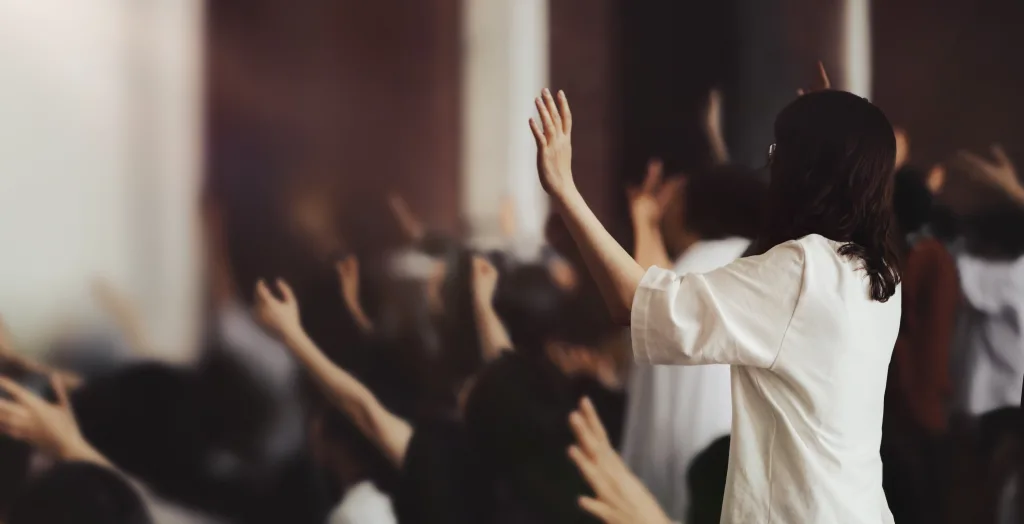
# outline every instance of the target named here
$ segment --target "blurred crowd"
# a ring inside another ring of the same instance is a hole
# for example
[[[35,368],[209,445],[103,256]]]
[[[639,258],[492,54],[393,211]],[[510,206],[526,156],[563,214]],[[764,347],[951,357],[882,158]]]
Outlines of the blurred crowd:
[[[718,523],[722,510],[733,418],[729,366],[656,366],[633,362],[629,330],[613,323],[564,224],[556,213],[548,220],[545,245],[537,256],[523,257],[515,247],[514,207],[502,209],[505,248],[480,252],[465,239],[422,222],[398,192],[383,197],[405,242],[384,253],[364,253],[346,232],[354,229],[315,187],[290,187],[267,209],[263,223],[242,224],[245,193],[213,185],[202,202],[209,296],[201,357],[186,367],[156,360],[131,302],[109,284],[98,283],[94,295],[115,329],[101,334],[68,333],[40,360],[24,355],[6,331],[0,333],[0,517],[6,524],[192,522],[378,524],[636,522],[608,509],[637,497],[655,499],[668,520],[690,524]],[[1020,411],[1024,370],[1024,184],[1000,145],[985,153],[951,150],[948,162],[917,166],[908,131],[898,129],[894,205],[903,271],[901,324],[889,369],[881,449],[885,493],[897,523],[1009,523],[1021,516],[1020,472],[1024,470]],[[632,221],[632,254],[640,266],[670,268],[680,274],[709,272],[754,252],[766,208],[767,171],[731,162],[722,131],[722,97],[713,91],[702,116],[714,162],[698,172],[667,173],[660,160],[651,159],[642,185],[623,189]],[[279,257],[301,260],[276,273],[251,260]],[[264,226],[288,238],[261,236]],[[967,190],[945,190],[952,178]]]

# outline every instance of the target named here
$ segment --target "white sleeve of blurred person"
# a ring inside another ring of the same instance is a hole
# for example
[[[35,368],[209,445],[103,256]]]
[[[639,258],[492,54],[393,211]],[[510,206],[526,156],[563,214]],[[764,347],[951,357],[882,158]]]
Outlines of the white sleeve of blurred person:
[[[308,371],[321,390],[335,406],[348,416],[367,438],[374,442],[396,467],[401,467],[412,435],[412,425],[387,410],[367,387],[346,371],[333,363],[316,345],[301,326],[298,303],[294,294],[286,282],[280,279],[275,283],[282,297],[277,297],[263,280],[256,285],[254,314],[261,323],[281,340]]]
[[[5,392],[9,399],[0,398],[0,434],[25,442],[51,460],[62,461],[85,462],[114,470],[125,478],[141,496],[155,522],[173,524],[218,524],[218,520],[164,501],[150,491],[141,483],[122,472],[88,442],[83,436],[75,419],[64,382],[58,375],[51,375],[51,386],[57,398],[57,403],[51,403],[22,387],[6,377],[0,377],[0,391]]]
[[[327,519],[327,524],[397,524],[397,519],[394,513],[391,497],[380,491],[372,481],[364,481],[354,486],[347,491],[343,500]]]

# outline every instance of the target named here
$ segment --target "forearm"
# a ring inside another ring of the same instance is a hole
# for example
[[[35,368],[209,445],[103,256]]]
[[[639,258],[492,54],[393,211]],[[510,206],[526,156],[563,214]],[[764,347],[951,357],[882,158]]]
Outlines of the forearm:
[[[67,443],[60,453],[60,459],[66,461],[85,462],[116,470],[112,463],[89,443],[83,439],[76,439],[75,441]]]
[[[495,311],[492,304],[480,298],[474,298],[474,313],[480,338],[481,348],[485,362],[495,359],[504,351],[512,349],[513,345],[509,335],[505,327]]]
[[[328,359],[308,336],[303,332],[285,338],[285,343],[308,371],[321,390],[336,407],[345,413],[362,432],[376,444],[395,465],[401,465],[412,434],[412,428],[407,422],[391,413],[383,407],[373,393],[354,377]]]
[[[614,321],[627,325],[629,321],[633,297],[645,271],[618,243],[599,221],[575,188],[569,188],[565,194],[560,195],[554,199],[554,204],[563,218],[592,276],[596,282]]]
[[[634,218],[635,253],[634,258],[641,267],[645,269],[655,266],[667,269],[672,268],[672,263],[669,257],[661,231],[657,224],[648,224]]]
[[[357,298],[349,298],[347,296],[345,300],[347,308],[351,315],[353,320],[362,333],[367,334],[373,333],[374,329],[374,323],[365,312]]]

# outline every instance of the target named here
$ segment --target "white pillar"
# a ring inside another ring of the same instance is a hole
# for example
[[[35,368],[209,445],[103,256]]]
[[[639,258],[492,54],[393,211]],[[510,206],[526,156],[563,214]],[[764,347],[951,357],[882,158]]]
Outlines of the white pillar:
[[[463,0],[463,63],[461,208],[469,229],[471,242],[478,247],[494,247],[502,243],[499,222],[501,204],[504,198],[510,197],[515,206],[517,221],[515,247],[525,258],[535,254],[543,241],[543,227],[547,212],[547,199],[539,185],[536,172],[535,147],[527,123],[534,112],[533,100],[546,83],[548,75],[548,0]]]
[[[872,78],[871,49],[870,0],[844,0],[842,24],[842,48],[844,75],[844,81],[840,88],[866,98],[870,98]]]
[[[129,36],[125,52],[128,87],[128,128],[131,132],[127,149],[131,165],[133,270],[131,286],[136,292],[155,348],[166,360],[179,361],[193,358],[199,333],[201,294],[201,240],[198,208],[202,164],[203,108],[203,2],[199,0],[168,0],[141,2],[127,0],[130,16],[125,30]]]
[[[0,308],[22,346],[32,350],[42,347],[66,319],[88,324],[100,321],[89,287],[95,277],[104,277],[136,303],[159,351],[170,359],[186,358],[193,339],[199,283],[194,225],[200,161],[201,119],[201,0],[80,0],[0,0],[0,157],[0,234],[4,255],[0,277]]]

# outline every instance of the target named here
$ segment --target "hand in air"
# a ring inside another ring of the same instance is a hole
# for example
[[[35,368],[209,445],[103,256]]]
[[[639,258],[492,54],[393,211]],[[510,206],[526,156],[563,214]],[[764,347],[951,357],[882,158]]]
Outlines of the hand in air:
[[[992,155],[995,160],[991,161],[968,151],[959,151],[956,158],[958,165],[973,177],[985,183],[996,187],[1010,196],[1019,200],[1024,199],[1024,189],[1013,164],[1004,150],[999,144],[991,146]]]
[[[302,332],[299,313],[299,306],[291,287],[282,279],[277,279],[276,284],[282,298],[278,298],[262,278],[256,285],[255,295],[254,314],[258,321],[269,330],[279,337],[285,338]]]
[[[65,460],[84,459],[95,453],[85,440],[81,433],[73,415],[65,386],[60,378],[55,375],[51,377],[51,385],[58,400],[56,404],[48,402],[6,377],[0,377],[0,389],[8,395],[10,399],[0,398],[0,433],[29,444],[53,457]]]
[[[426,228],[416,215],[412,211],[403,197],[397,193],[390,193],[388,196],[388,204],[393,216],[394,216],[407,240],[411,242],[418,242],[422,240],[426,233]]]
[[[597,498],[581,497],[580,504],[584,509],[607,524],[667,524],[671,521],[664,513],[652,495],[640,481],[628,468],[612,446],[591,402],[585,398],[581,401],[579,409],[570,416],[570,423],[578,444],[570,448],[570,456],[594,491]]]
[[[910,141],[909,136],[906,130],[899,127],[894,128],[894,132],[896,143],[896,147],[895,168],[897,171],[905,165],[909,159],[910,151]]]
[[[474,256],[472,262],[472,281],[473,291],[476,298],[485,304],[492,304],[499,278],[499,274],[496,268],[484,256]]]
[[[346,303],[350,305],[359,302],[360,292],[360,272],[358,258],[354,255],[349,255],[340,261],[336,262],[335,267],[339,278],[342,296]]]
[[[541,122],[531,118],[529,122],[537,144],[537,162],[541,185],[548,194],[554,196],[561,196],[574,187],[571,170],[571,158],[572,154],[571,141],[572,118],[568,102],[564,92],[558,91],[558,106],[549,90],[545,89],[535,101]]]
[[[817,65],[817,74],[814,83],[808,88],[802,88],[797,90],[798,97],[809,93],[827,90],[831,89],[831,83],[824,66],[822,62],[818,60]]]
[[[663,180],[663,163],[657,159],[653,159],[648,162],[647,173],[641,187],[628,189],[627,194],[632,218],[637,225],[654,226],[660,224],[665,211],[672,199],[678,192],[683,183],[683,178],[674,178],[667,181]]]

